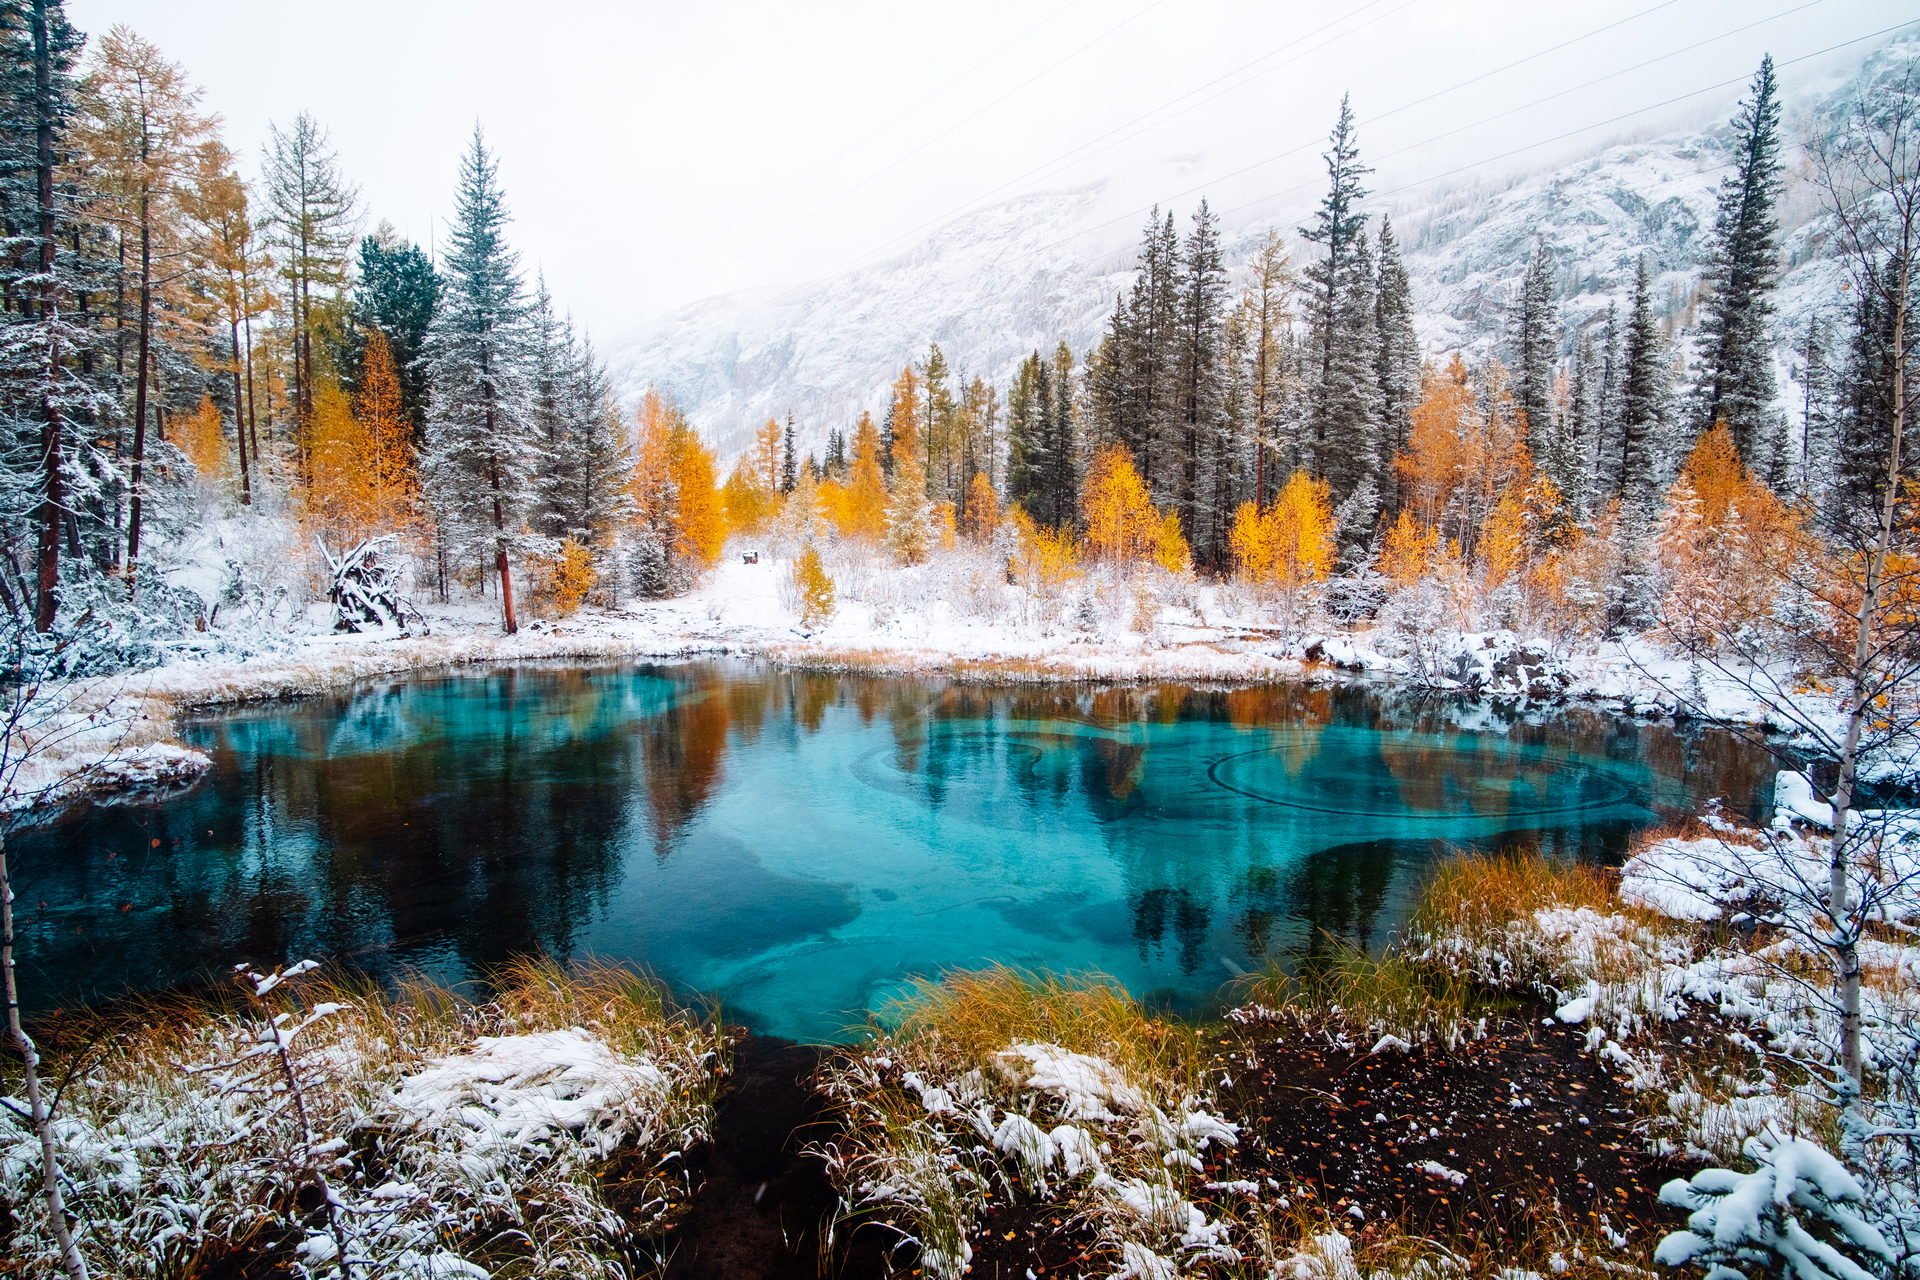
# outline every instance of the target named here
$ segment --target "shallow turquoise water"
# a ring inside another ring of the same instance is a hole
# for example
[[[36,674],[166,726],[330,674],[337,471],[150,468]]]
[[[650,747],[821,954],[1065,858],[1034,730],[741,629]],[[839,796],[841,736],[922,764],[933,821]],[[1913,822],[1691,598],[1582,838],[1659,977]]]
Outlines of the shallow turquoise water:
[[[732,1018],[781,1035],[830,1039],[889,997],[907,976],[990,962],[1114,974],[1136,992],[1175,1007],[1201,1004],[1263,955],[1307,949],[1330,933],[1377,944],[1401,917],[1426,863],[1442,848],[1526,841],[1588,859],[1617,855],[1634,827],[1711,794],[1750,808],[1769,773],[1763,754],[1715,731],[1691,734],[1578,709],[1537,718],[1365,689],[992,689],[933,681],[798,675],[727,663],[598,669],[500,669],[374,685],[344,696],[219,714],[190,728],[216,766],[192,791],[165,800],[90,807],[14,841],[23,876],[23,976],[37,1008],[188,981],[224,964],[319,957],[384,974],[411,967],[456,982],[516,954],[594,955],[646,965],[684,991],[719,995]]]

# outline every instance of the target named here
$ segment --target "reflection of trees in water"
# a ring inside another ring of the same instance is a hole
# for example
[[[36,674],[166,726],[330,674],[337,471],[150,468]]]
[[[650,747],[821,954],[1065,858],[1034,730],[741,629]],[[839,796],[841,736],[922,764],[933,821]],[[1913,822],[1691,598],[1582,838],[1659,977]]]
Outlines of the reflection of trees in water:
[[[1142,960],[1148,959],[1149,951],[1159,949],[1170,927],[1179,951],[1181,973],[1191,975],[1203,959],[1203,948],[1211,921],[1211,894],[1197,895],[1184,888],[1158,887],[1134,894],[1130,902],[1133,934]]]
[[[1305,935],[1300,939],[1308,956],[1325,952],[1329,935],[1369,947],[1376,945],[1376,924],[1385,905],[1399,864],[1409,856],[1424,861],[1438,842],[1378,841],[1339,846],[1299,861],[1290,871],[1282,897],[1288,913]]]
[[[725,695],[725,679],[711,669],[684,674],[671,707],[641,725],[638,734],[655,856],[664,861],[687,826],[713,796],[721,781],[734,700]]]

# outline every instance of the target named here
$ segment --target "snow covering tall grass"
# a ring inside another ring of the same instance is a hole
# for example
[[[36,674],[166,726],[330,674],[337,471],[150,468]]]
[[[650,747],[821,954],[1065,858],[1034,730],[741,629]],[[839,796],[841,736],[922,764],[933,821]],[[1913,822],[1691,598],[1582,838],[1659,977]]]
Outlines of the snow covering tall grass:
[[[716,1030],[670,1005],[659,986],[622,969],[523,962],[500,974],[493,998],[477,1003],[430,984],[405,985],[393,992],[312,978],[301,965],[277,974],[241,974],[241,998],[231,1006],[155,1009],[145,1028],[55,1055],[51,1066],[66,1077],[56,1123],[60,1160],[93,1275],[168,1278],[272,1266],[299,1275],[479,1277],[507,1267],[533,1274],[620,1278],[643,1270],[642,1241],[667,1226],[690,1194],[681,1155],[708,1136],[726,1047]],[[14,1223],[6,1251],[34,1272],[58,1263],[36,1194],[39,1147],[12,1105],[0,1110],[0,1219]]]

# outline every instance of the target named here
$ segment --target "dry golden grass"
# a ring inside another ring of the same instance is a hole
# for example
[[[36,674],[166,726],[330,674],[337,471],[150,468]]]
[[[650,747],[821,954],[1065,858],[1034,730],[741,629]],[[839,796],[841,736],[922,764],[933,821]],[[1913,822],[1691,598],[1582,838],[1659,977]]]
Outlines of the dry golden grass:
[[[1107,1059],[1143,1080],[1183,1085],[1199,1071],[1197,1033],[1189,1027],[1152,1017],[1117,982],[1101,974],[1059,975],[1029,973],[1002,965],[976,971],[950,972],[937,979],[922,979],[881,1015],[897,1042],[917,1042],[933,1059],[979,1067],[1016,1042],[1054,1043],[1067,1050]]]

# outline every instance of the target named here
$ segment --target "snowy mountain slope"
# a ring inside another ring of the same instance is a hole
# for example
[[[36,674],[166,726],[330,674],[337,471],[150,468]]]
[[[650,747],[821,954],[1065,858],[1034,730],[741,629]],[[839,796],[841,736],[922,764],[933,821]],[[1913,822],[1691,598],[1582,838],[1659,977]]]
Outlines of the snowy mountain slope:
[[[818,449],[830,428],[849,426],[862,409],[881,409],[898,368],[937,341],[958,370],[1005,385],[1022,356],[1064,340],[1082,354],[1096,342],[1115,295],[1130,283],[1141,217],[1112,220],[1121,205],[1117,180],[1100,186],[1018,197],[945,224],[908,253],[769,300],[725,296],[696,303],[613,344],[613,366],[623,393],[631,400],[651,381],[671,392],[727,458],[740,450],[760,422],[792,412],[803,449]],[[1544,239],[1555,259],[1569,353],[1579,328],[1603,324],[1609,302],[1625,304],[1640,254],[1653,257],[1662,314],[1683,346],[1697,318],[1698,283],[1732,133],[1722,119],[1708,127],[1601,147],[1589,156],[1531,176],[1482,179],[1374,207],[1392,218],[1414,283],[1420,331],[1430,352],[1485,352],[1497,344],[1535,238]],[[1785,263],[1776,329],[1784,372],[1811,313],[1843,308],[1840,269],[1822,256],[1819,203],[1804,165],[1791,163],[1781,219]],[[1879,45],[1850,78],[1788,98],[1788,137],[1854,99],[1865,80],[1920,54],[1920,37]],[[1309,205],[1224,228],[1229,264],[1242,265],[1272,226],[1293,246]],[[1183,231],[1190,208],[1182,204],[1175,219]]]

